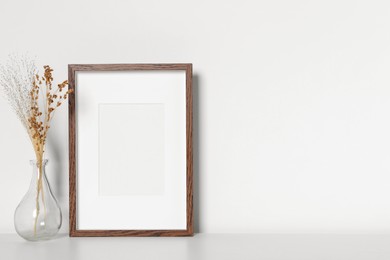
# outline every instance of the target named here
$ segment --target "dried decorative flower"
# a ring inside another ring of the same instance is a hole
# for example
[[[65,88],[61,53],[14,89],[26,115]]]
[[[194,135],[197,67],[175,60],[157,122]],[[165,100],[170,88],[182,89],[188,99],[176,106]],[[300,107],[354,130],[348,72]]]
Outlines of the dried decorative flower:
[[[67,80],[57,85],[56,89],[52,88],[53,77],[52,75],[53,69],[48,65],[43,66],[44,70],[44,75],[40,76],[33,61],[25,57],[10,56],[8,64],[0,66],[0,84],[6,97],[22,123],[26,129],[30,137],[36,156],[38,164],[42,162],[43,158],[48,130],[55,111],[63,102],[62,100],[66,99],[73,90],[69,90],[63,95],[57,94],[69,85]]]
[[[73,91],[71,89],[66,91],[64,95],[58,94],[68,87],[68,81],[66,80],[61,83],[54,90],[52,85],[53,79],[52,73],[53,69],[48,65],[43,66],[44,70],[44,75],[40,76],[35,65],[34,61],[25,56],[19,56],[11,55],[7,64],[0,66],[0,86],[14,111],[27,131],[34,149],[39,169],[39,174],[37,186],[37,204],[34,231],[36,230],[37,221],[40,209],[38,201],[40,195],[44,201],[44,196],[42,188],[42,164],[44,156],[47,134],[55,111]]]

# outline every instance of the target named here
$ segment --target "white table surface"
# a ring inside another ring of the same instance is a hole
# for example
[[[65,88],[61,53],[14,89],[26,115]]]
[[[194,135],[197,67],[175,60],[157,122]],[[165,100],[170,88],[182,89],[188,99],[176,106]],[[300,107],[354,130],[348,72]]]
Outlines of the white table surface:
[[[345,259],[358,260],[363,259],[367,260],[390,259],[390,234],[376,235],[372,234],[340,235],[308,235],[292,235],[218,234],[198,234],[193,237],[181,238],[69,238],[65,233],[53,240],[42,242],[27,242],[13,234],[2,234],[0,238],[0,259],[9,260],[17,259],[24,260],[38,259],[43,260],[47,259],[60,260],[65,259],[69,260],[130,259],[155,259],[164,260],[209,259],[216,260],[220,259],[227,260],[232,259],[249,260],[253,259],[282,260],[306,260],[320,260],[324,259],[331,260]]]

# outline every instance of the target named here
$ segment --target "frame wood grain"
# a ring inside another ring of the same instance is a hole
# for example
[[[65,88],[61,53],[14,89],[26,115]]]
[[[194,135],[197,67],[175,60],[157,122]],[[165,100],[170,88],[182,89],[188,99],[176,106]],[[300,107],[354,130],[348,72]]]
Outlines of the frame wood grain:
[[[192,86],[192,64],[70,64],[68,67],[68,73],[69,89],[74,89],[74,94],[69,95],[69,169],[69,222],[70,228],[69,235],[72,237],[110,237],[115,236],[119,237],[132,236],[193,236],[193,163],[192,140],[193,133]],[[131,71],[134,70],[184,70],[186,73],[186,160],[187,164],[186,175],[187,197],[186,201],[187,213],[187,225],[186,230],[78,230],[77,227],[77,162],[76,139],[76,81],[76,72],[81,71]]]

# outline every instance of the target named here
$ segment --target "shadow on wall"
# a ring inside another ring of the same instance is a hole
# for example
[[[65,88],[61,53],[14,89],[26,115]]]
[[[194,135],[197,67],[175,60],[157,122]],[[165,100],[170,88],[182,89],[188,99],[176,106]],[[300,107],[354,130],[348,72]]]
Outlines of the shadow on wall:
[[[68,167],[65,167],[65,162],[63,159],[62,152],[61,154],[61,149],[58,138],[53,138],[51,134],[49,132],[47,145],[49,146],[50,152],[49,162],[51,165],[51,172],[46,173],[50,176],[51,183],[56,187],[52,191],[57,199],[57,201],[59,197],[63,197],[65,195],[64,186],[62,182],[63,176],[66,176],[65,169]]]
[[[66,231],[67,233],[68,221],[68,207],[67,205],[68,197],[64,183],[64,179],[68,178],[67,165],[68,161],[64,160],[64,156],[59,139],[54,136],[49,132],[47,143],[49,152],[49,163],[50,169],[48,169],[47,176],[51,185],[53,194],[57,201],[61,209],[62,213],[62,225],[61,230]]]
[[[194,74],[193,77],[193,168],[193,194],[194,220],[193,218],[194,224],[194,233],[200,233],[200,227],[201,223],[199,211],[201,202],[200,199],[199,187],[200,181],[200,175],[199,168],[200,170],[199,154],[200,146],[199,148],[200,142],[199,143],[200,131],[199,121],[200,113],[199,104],[200,80],[199,75]]]

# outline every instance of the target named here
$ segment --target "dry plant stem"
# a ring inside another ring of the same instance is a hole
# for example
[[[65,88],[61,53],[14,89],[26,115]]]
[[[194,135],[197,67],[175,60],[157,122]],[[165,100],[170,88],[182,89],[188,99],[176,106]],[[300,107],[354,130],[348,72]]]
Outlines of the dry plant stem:
[[[45,70],[44,76],[40,77],[36,73],[32,90],[30,91],[31,99],[31,106],[32,114],[29,119],[30,127],[32,131],[30,134],[37,160],[39,169],[37,184],[36,209],[36,213],[34,225],[34,235],[36,235],[38,220],[40,212],[39,201],[39,197],[41,194],[42,203],[44,207],[44,218],[46,218],[46,213],[45,200],[43,190],[43,154],[44,156],[47,133],[50,127],[50,123],[54,115],[55,110],[56,110],[72,91],[70,90],[66,91],[63,95],[57,94],[60,92],[68,85],[67,80],[60,84],[59,83],[57,89],[53,91],[52,82],[52,69],[48,66],[44,66]],[[39,94],[43,94],[44,92],[43,112],[40,111],[38,102]]]
[[[42,202],[44,210],[44,218],[46,218],[46,207],[44,198],[43,185],[43,159],[41,158],[40,157],[37,161],[38,170],[37,185],[36,205],[36,212],[34,224],[34,236],[36,236],[37,232],[37,228],[38,220],[40,213],[39,198],[41,193]]]
[[[37,232],[37,226],[38,218],[40,213],[39,200],[39,196],[41,188],[40,187],[40,182],[41,176],[40,178],[41,172],[41,167],[38,167],[39,169],[37,183],[37,187],[36,204],[36,212],[34,224],[34,236],[36,236]]]

